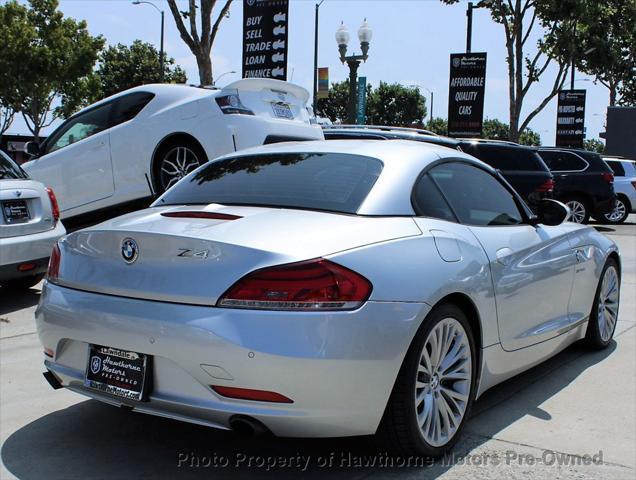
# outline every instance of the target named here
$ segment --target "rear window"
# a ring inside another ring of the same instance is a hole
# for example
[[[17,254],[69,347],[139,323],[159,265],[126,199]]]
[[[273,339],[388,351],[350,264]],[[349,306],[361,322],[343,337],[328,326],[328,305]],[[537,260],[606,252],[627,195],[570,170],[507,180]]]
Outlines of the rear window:
[[[0,152],[0,180],[5,179],[27,179],[28,177],[26,173],[5,154],[2,152]]]
[[[345,213],[356,213],[376,182],[383,168],[382,162],[378,159],[355,155],[332,153],[278,153],[276,154],[242,156],[208,163],[204,167],[166,192],[159,200],[159,205],[192,204],[208,204],[213,203],[239,205],[269,206],[330,211]]]
[[[574,153],[559,151],[540,151],[540,155],[551,170],[557,172],[562,171],[566,172],[568,171],[572,172],[583,171],[588,167],[588,163],[582,158]]]
[[[478,144],[467,142],[461,142],[461,150],[475,157],[495,168],[504,171],[547,171],[547,168],[539,155],[534,150],[521,147],[510,147],[499,145],[494,145]]]
[[[615,176],[625,176],[625,170],[621,162],[617,161],[614,161],[608,160],[606,162],[613,171]]]

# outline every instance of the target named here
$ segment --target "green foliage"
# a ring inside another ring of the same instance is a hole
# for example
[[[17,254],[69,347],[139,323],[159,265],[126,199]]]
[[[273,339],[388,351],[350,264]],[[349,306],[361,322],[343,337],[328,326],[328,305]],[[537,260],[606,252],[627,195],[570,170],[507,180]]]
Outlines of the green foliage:
[[[426,124],[425,128],[439,135],[444,135],[444,136],[448,135],[448,123],[446,119],[441,118],[437,117],[432,119]]]
[[[398,84],[389,84],[381,82],[378,88],[374,89],[368,83],[366,93],[367,98],[366,123],[376,125],[406,126],[419,125],[426,114],[425,99],[416,88],[408,88]],[[318,99],[316,115],[328,118],[335,122],[346,123],[348,115],[349,87],[348,81],[332,83],[328,98]]]
[[[509,125],[496,119],[486,119],[483,124],[482,138],[489,139],[504,140],[508,140],[510,136],[510,130]],[[529,128],[526,128],[519,137],[519,144],[531,146],[541,146],[541,140],[540,135]]]
[[[590,151],[602,154],[605,152],[605,143],[598,139],[587,139],[585,140],[584,141],[584,149]]]
[[[423,119],[427,114],[425,97],[421,94],[417,88],[405,87],[396,83],[390,84],[381,81],[379,87],[372,91],[367,104],[367,122],[371,124],[380,125],[402,126],[407,127],[414,125],[421,125]]]
[[[636,0],[564,0],[556,2],[541,2],[549,5],[550,16],[573,19],[574,25],[569,43],[565,45],[569,54],[574,56],[577,69],[595,77],[610,90],[610,105],[626,103],[633,105],[636,94],[636,84],[634,80],[636,70]],[[558,39],[548,38],[549,43],[556,44]]]
[[[92,95],[89,91],[97,85],[90,77],[98,54],[104,43],[104,38],[90,36],[85,22],[66,18],[57,10],[58,0],[30,0],[28,7],[12,0],[0,6],[0,69],[2,73],[0,83],[0,97],[17,111],[22,112],[28,127],[37,139],[40,129],[51,123],[54,119],[74,111],[84,105]]]
[[[121,44],[110,46],[100,54],[99,65],[96,72],[100,86],[100,97],[106,97],[133,87],[145,84],[161,82],[159,53],[151,44],[136,40],[129,46]],[[173,58],[166,58],[164,52],[164,83],[186,83],[186,72],[176,64]]]

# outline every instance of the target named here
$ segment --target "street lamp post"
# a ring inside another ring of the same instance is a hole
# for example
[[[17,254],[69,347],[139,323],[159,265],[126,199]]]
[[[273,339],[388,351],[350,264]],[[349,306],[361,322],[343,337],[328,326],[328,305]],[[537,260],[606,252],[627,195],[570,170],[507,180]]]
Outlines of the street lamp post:
[[[434,116],[433,117],[434,97],[434,92],[428,88],[422,85],[416,84],[411,85],[412,88],[417,88],[418,90],[423,89],[427,91],[430,95],[430,113],[429,122],[433,120]]]
[[[153,3],[148,1],[140,0],[134,0],[131,4],[136,5],[146,4],[150,5],[154,8],[160,13],[161,17],[161,24],[160,47],[159,57],[160,63],[160,80],[162,84],[164,80],[164,11],[159,8]]]
[[[230,74],[234,74],[238,72],[234,71],[227,71],[220,75],[214,80],[213,85],[214,86],[216,86],[216,83],[224,76]]]
[[[319,14],[319,8],[324,1],[325,0],[321,0],[320,2],[315,4],[315,27],[314,50],[314,60],[313,93],[313,112],[314,116],[317,116],[317,107],[318,85],[318,36]]]
[[[358,31],[358,35],[362,55],[355,55],[346,56],[347,48],[350,36],[348,31],[343,22],[336,32],[335,36],[340,55],[340,59],[343,64],[346,62],[349,68],[349,84],[350,90],[349,97],[348,120],[348,124],[356,124],[357,86],[357,72],[361,63],[366,61],[368,57],[369,44],[372,37],[372,31],[365,18]]]

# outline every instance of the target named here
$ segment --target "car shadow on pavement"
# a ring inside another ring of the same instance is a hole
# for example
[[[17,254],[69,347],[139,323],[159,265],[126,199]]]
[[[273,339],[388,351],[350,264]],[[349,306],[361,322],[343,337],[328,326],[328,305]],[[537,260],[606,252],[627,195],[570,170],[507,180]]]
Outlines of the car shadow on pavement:
[[[361,478],[377,472],[408,476],[423,473],[432,479],[453,467],[448,458],[436,461],[390,456],[376,444],[373,437],[354,437],[342,439],[289,439],[266,436],[254,438],[238,437],[233,433],[117,409],[92,400],[87,400],[42,417],[26,425],[8,437],[0,453],[4,466],[19,479],[128,478],[249,478],[273,474],[277,477],[312,477]],[[606,350],[592,353],[580,345],[572,346],[553,358],[487,392],[475,404],[464,435],[453,451],[453,461],[458,461],[512,423],[526,415],[533,415],[550,422],[551,416],[539,408],[541,404],[564,389],[588,368],[600,362],[614,351],[617,345],[614,341]],[[484,412],[494,413],[488,423],[477,432],[470,428]],[[514,408],[509,404],[514,396]]]
[[[41,291],[40,288],[31,288],[25,291],[17,292],[0,287],[0,315],[4,315],[26,308],[36,305],[39,300]]]

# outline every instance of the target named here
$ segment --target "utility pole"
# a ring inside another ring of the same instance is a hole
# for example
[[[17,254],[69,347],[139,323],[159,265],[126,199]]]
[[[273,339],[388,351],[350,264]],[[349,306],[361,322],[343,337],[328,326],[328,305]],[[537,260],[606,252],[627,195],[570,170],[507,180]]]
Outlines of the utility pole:
[[[321,2],[315,4],[315,30],[314,47],[313,90],[313,112],[314,116],[317,116],[317,112],[318,82],[318,37],[319,15],[319,8],[324,0],[319,1]]]
[[[471,52],[472,36],[472,29],[473,11],[474,5],[473,7],[473,2],[468,2],[468,6],[466,14],[467,16],[467,27],[466,50],[467,53]]]

